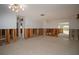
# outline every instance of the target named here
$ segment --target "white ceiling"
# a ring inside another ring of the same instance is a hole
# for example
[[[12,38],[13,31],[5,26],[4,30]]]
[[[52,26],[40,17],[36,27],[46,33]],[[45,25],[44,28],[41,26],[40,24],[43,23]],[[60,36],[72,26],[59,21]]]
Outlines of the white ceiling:
[[[28,4],[23,6],[26,6],[23,8],[25,8],[24,12],[21,12],[19,13],[28,19],[40,20],[49,19],[49,20],[52,19],[67,19],[74,18],[76,15],[77,14],[79,13],[79,5],[75,5],[69,4],[70,5],[66,4],[67,5],[63,4]],[[0,5],[0,14],[7,13],[7,12],[10,13],[8,12],[13,13],[11,12],[13,11],[9,10],[8,5]],[[40,14],[45,14],[45,16],[40,16]]]

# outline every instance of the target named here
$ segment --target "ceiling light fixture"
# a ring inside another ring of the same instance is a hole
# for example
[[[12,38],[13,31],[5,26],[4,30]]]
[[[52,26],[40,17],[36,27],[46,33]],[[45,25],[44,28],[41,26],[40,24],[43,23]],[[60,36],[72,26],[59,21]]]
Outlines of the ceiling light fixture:
[[[15,12],[18,13],[20,11],[24,11],[24,9],[23,5],[17,4],[11,4],[9,5],[9,9],[10,9]]]

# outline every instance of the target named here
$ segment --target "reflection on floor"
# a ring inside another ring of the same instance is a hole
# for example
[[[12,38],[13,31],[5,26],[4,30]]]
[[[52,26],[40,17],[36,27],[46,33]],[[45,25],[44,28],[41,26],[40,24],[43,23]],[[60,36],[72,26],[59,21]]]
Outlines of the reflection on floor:
[[[37,54],[41,55],[40,54],[44,55],[42,54],[47,55],[51,54],[58,55],[67,54],[65,55],[69,54],[73,55],[71,54],[79,54],[79,41],[77,40],[59,40],[60,38],[51,37],[47,36],[38,36],[40,37],[31,38],[24,40],[26,39],[22,40],[21,39],[14,43],[12,43],[6,46],[0,46],[0,54],[3,55],[5,54],[10,55],[15,55],[13,54],[18,55],[39,55]]]

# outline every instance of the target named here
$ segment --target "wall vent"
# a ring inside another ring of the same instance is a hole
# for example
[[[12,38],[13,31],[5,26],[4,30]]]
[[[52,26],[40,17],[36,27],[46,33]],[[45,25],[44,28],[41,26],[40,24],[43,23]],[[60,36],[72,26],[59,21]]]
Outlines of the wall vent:
[[[45,16],[45,14],[40,14],[40,16]]]

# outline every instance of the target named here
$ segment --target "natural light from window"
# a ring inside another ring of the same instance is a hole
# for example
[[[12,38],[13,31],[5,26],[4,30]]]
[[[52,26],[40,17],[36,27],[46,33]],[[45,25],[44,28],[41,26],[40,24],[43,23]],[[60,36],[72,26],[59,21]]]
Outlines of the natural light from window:
[[[63,29],[63,34],[65,34],[69,35],[69,22],[62,22],[64,23],[59,23],[58,28],[62,29],[61,28]]]

